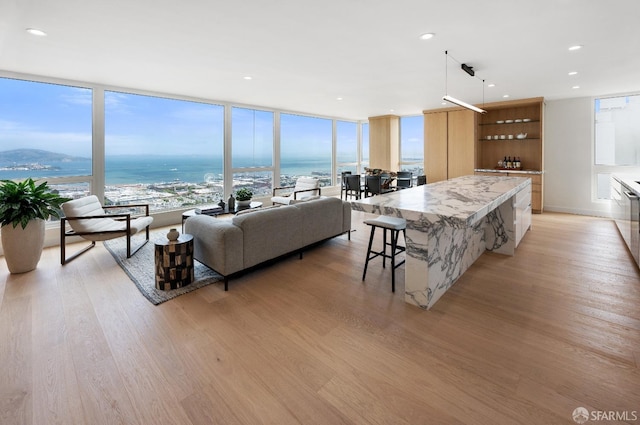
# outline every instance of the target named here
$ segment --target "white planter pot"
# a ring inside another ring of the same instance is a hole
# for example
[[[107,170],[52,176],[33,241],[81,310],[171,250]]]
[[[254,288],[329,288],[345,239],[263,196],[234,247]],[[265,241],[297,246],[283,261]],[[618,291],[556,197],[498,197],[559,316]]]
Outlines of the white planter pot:
[[[251,201],[252,200],[236,200],[236,202],[237,206],[242,207],[246,207],[250,205]]]
[[[29,222],[24,230],[20,224],[14,228],[12,224],[1,227],[1,235],[2,245],[6,262],[10,273],[22,273],[30,271],[36,268],[41,256],[44,244],[45,228],[45,221],[41,219],[36,219]]]

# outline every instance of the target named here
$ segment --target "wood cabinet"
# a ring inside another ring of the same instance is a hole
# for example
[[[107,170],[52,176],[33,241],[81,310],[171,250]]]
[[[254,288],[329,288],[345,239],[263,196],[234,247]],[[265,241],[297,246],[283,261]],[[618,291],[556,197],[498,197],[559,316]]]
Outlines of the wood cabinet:
[[[476,133],[477,129],[476,115],[473,111],[456,109],[448,110],[424,111],[424,137],[425,171],[428,183],[439,181],[472,174],[474,170]]]
[[[384,115],[386,116],[369,117],[369,167],[390,170],[395,170],[399,161],[399,117],[394,115]]]
[[[518,170],[508,170],[509,175],[532,178],[532,211],[539,214],[543,211],[544,131],[543,121],[544,115],[544,99],[540,97],[520,100],[493,103],[482,106],[488,112],[480,116],[478,120],[477,136],[476,169],[500,171],[499,162],[507,158],[520,158],[521,171],[532,171],[538,174],[518,174]]]
[[[543,173],[533,174],[527,172],[514,170],[509,172],[496,170],[494,171],[484,170],[482,171],[476,171],[474,175],[501,176],[509,176],[531,178],[532,182],[531,187],[531,198],[532,212],[537,213],[542,213],[543,209]]]
[[[521,169],[543,171],[543,97],[505,102],[501,102],[483,105],[487,113],[480,116],[478,122],[478,147],[476,168],[491,169],[498,167],[498,162],[506,157],[520,157]]]

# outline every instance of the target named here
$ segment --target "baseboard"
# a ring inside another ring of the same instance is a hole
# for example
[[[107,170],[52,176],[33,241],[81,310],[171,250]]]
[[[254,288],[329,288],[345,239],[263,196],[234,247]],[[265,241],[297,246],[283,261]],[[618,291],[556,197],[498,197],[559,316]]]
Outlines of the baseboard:
[[[560,207],[545,205],[544,206],[543,214],[545,212],[554,212],[581,215],[599,217],[607,218],[611,218],[610,213],[606,211],[596,210],[577,209],[573,208]]]

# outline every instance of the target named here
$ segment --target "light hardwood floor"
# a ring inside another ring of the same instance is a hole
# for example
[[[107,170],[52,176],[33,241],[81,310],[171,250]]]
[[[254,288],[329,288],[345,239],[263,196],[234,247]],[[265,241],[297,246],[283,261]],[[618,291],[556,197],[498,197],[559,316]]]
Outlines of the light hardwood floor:
[[[303,261],[294,256],[231,281],[228,293],[217,283],[155,307],[142,296],[101,245],[64,267],[59,265],[59,248],[46,249],[37,270],[23,275],[10,275],[3,260],[0,271],[0,424],[14,424],[404,424],[573,424],[572,411],[580,405],[590,410],[640,412],[640,275],[611,220],[551,213],[534,216],[533,227],[513,257],[485,253],[429,312],[403,303],[403,268],[398,269],[398,292],[390,293],[390,274],[373,261],[363,284],[361,276],[368,232],[361,213],[354,213],[352,241],[343,235],[305,253]]]

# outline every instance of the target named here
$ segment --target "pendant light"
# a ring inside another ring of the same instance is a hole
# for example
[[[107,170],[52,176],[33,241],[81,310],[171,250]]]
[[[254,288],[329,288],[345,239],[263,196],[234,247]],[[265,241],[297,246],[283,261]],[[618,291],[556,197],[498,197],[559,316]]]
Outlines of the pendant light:
[[[445,51],[445,94],[442,99],[445,101],[449,102],[478,113],[485,113],[488,112],[484,110],[468,103],[448,95],[448,51]],[[465,64],[461,64],[461,68],[470,75],[474,77],[474,73],[472,67],[470,67]],[[483,81],[483,104],[484,102],[484,79]]]

